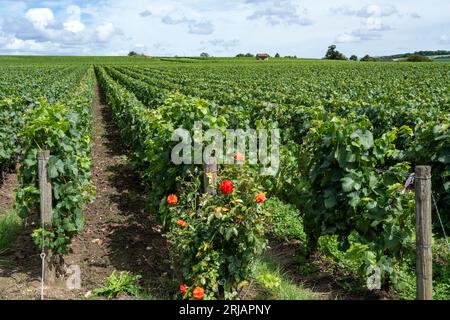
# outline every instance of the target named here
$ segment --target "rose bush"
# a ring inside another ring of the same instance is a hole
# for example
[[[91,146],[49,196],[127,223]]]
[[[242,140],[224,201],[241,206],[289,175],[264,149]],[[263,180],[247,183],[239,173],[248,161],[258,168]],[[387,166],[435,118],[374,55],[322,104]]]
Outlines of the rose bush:
[[[230,167],[220,172],[221,182],[216,187],[223,190],[215,196],[202,193],[202,171],[195,171],[189,179],[181,180],[177,195],[180,202],[175,206],[171,206],[165,201],[161,201],[160,212],[167,231],[166,235],[183,266],[183,283],[187,284],[179,288],[183,299],[234,299],[238,293],[238,287],[250,277],[255,257],[265,249],[267,242],[265,236],[268,214],[261,209],[266,196],[258,187],[258,183],[242,168]]]

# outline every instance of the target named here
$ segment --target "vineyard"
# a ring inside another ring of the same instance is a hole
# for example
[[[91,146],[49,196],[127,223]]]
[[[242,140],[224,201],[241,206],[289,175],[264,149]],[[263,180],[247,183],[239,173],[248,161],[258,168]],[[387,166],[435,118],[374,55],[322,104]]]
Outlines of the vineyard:
[[[446,237],[450,232],[450,64],[336,62],[315,60],[282,59],[260,62],[252,59],[124,58],[22,58],[4,57],[0,64],[0,299],[36,298],[40,288],[41,247],[52,251],[55,267],[80,266],[82,287],[75,290],[46,290],[46,295],[53,299],[119,298],[124,296],[142,299],[414,299],[416,295],[416,201],[411,175],[417,165],[431,166],[433,203],[433,294],[435,299],[450,299],[450,251]],[[213,129],[226,135],[230,129],[280,130],[279,169],[275,175],[262,175],[261,166],[250,163],[250,152],[247,148],[233,154],[234,163],[218,164],[212,172],[203,164],[174,164],[170,156],[179,142],[172,139],[173,132],[181,127],[196,137],[199,122],[204,130]],[[41,224],[38,156],[42,150],[49,150],[48,178],[52,188],[51,224]],[[370,270],[378,270],[380,286],[372,291],[366,288]]]

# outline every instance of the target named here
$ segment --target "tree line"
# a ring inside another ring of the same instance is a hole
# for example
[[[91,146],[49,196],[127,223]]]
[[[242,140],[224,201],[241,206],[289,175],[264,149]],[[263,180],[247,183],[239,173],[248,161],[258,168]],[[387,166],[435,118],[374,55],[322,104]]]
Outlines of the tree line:
[[[329,46],[324,58],[322,59],[331,60],[345,60],[358,61],[358,58],[356,55],[353,55],[348,58],[342,53],[338,51],[335,44]],[[401,58],[406,58],[402,61],[413,62],[431,62],[434,61],[427,56],[418,53],[430,53],[430,51],[421,51],[414,53]],[[359,60],[365,62],[388,61],[393,61],[393,59],[385,59],[385,57],[373,57],[367,54]],[[446,51],[441,51],[444,52]]]

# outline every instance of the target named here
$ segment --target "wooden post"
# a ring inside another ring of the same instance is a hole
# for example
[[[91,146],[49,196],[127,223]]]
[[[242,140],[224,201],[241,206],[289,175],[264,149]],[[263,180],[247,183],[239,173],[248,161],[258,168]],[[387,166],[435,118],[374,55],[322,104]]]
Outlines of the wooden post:
[[[216,187],[218,179],[217,173],[218,169],[218,167],[217,163],[212,163],[210,164],[204,164],[205,169],[204,180],[205,193],[207,193],[211,195],[216,195],[217,193]]]
[[[45,229],[52,226],[52,191],[51,184],[48,180],[48,163],[50,156],[50,151],[45,150],[38,153],[38,174],[39,178],[40,200],[40,209],[42,225],[43,225]],[[51,285],[55,284],[56,280],[56,273],[55,258],[57,259],[49,249],[45,247],[45,268],[44,272],[46,285]]]
[[[47,171],[48,161],[50,157],[50,151],[46,150],[44,151],[40,151],[38,155],[39,184],[40,194],[40,206],[41,220],[45,226],[52,226],[52,192],[51,185],[48,181],[48,176]]]
[[[416,269],[417,291],[417,300],[432,300],[432,225],[431,212],[432,208],[431,195],[431,166],[417,166],[415,172],[415,186],[416,208]]]

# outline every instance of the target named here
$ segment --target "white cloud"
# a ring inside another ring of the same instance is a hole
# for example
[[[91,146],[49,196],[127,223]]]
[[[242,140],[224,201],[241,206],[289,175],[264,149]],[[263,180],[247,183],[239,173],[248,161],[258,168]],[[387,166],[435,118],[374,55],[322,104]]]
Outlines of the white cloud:
[[[30,9],[26,12],[25,16],[33,25],[36,29],[40,30],[44,30],[51,24],[55,21],[55,18],[52,10],[48,8],[32,8],[34,9]]]
[[[363,7],[359,9],[352,9],[347,6],[343,6],[331,9],[331,12],[338,15],[353,16],[364,21],[364,25],[354,29],[351,31],[338,34],[335,38],[335,42],[340,43],[356,43],[369,40],[379,40],[383,38],[383,31],[391,30],[390,26],[383,23],[384,17],[388,17],[399,14],[399,12],[396,7],[389,5],[384,6],[372,4]]]
[[[335,41],[342,44],[339,49],[347,55],[356,54],[384,55],[399,52],[445,49],[450,43],[448,15],[450,11],[450,1],[429,0],[425,3],[417,0],[402,0],[394,1],[382,0],[358,2],[354,0],[334,0],[331,5],[337,7],[329,11],[330,3],[314,0],[147,0],[57,0],[0,0],[0,52],[67,54],[94,54],[99,55],[130,51],[136,48],[150,55],[198,55],[200,46],[214,56],[260,51],[305,57],[322,57],[327,47]],[[144,48],[135,45],[144,44]]]
[[[101,42],[106,42],[110,40],[115,34],[116,33],[116,29],[113,23],[109,22],[99,25],[96,29],[96,31],[97,39]]]
[[[398,13],[397,9],[394,6],[390,5],[385,6],[373,5],[369,5],[364,8],[361,9],[358,13],[359,16],[364,17],[385,17],[393,15]]]
[[[147,17],[151,16],[152,14],[152,12],[148,10],[145,10],[141,12],[140,11],[139,15],[144,18]]]
[[[241,42],[237,39],[228,40],[222,39],[213,39],[205,42],[204,40],[202,43],[203,44],[207,43],[213,45],[213,46],[217,46],[227,48],[237,47],[240,43]]]
[[[207,21],[203,21],[199,22],[189,23],[189,32],[190,34],[207,35],[212,34],[214,31],[214,26],[211,22]]]
[[[246,2],[256,7],[256,10],[251,15],[246,18],[249,20],[256,20],[261,19],[270,25],[278,25],[282,24],[289,25],[294,25],[307,26],[312,24],[312,20],[308,17],[308,13],[306,9],[301,10],[295,2],[288,0],[281,0],[277,1],[269,0],[247,0]]]
[[[41,44],[37,43],[33,40],[24,40],[15,38],[11,38],[13,39],[9,39],[3,46],[3,49],[13,51],[21,50],[25,50],[30,51],[30,50],[35,51],[42,51],[45,47]]]
[[[338,43],[349,43],[360,42],[361,40],[361,38],[351,34],[347,33],[344,33],[339,35],[335,38],[335,42]]]
[[[336,14],[352,16],[356,16],[364,18],[373,17],[386,17],[394,15],[399,13],[396,7],[389,5],[382,6],[373,4],[369,5],[363,7],[359,9],[353,9],[347,6],[343,6],[331,8],[331,12]]]
[[[69,17],[66,22],[63,23],[64,29],[65,30],[73,33],[77,33],[81,32],[85,30],[85,26],[81,21],[81,11],[80,7],[73,5],[72,5],[68,7],[66,11],[69,16]]]
[[[40,52],[44,52],[48,47],[43,43],[36,42],[35,40],[25,40],[17,38],[13,36],[9,36],[4,34],[0,30],[0,52],[8,53],[27,52],[25,53]]]
[[[71,20],[64,22],[64,29],[67,31],[75,33],[81,32],[85,30],[85,28],[84,24],[77,20]]]
[[[203,35],[208,35],[214,33],[214,25],[209,21],[205,19],[201,19],[197,20],[192,18],[188,18],[184,16],[179,17],[179,13],[175,13],[174,16],[170,15],[165,15],[161,20],[164,24],[171,25],[186,24],[188,27],[188,33],[192,34]]]
[[[70,17],[70,19],[77,20],[79,20],[81,16],[81,9],[79,6],[75,5],[71,5],[67,7],[66,11],[67,13]]]

